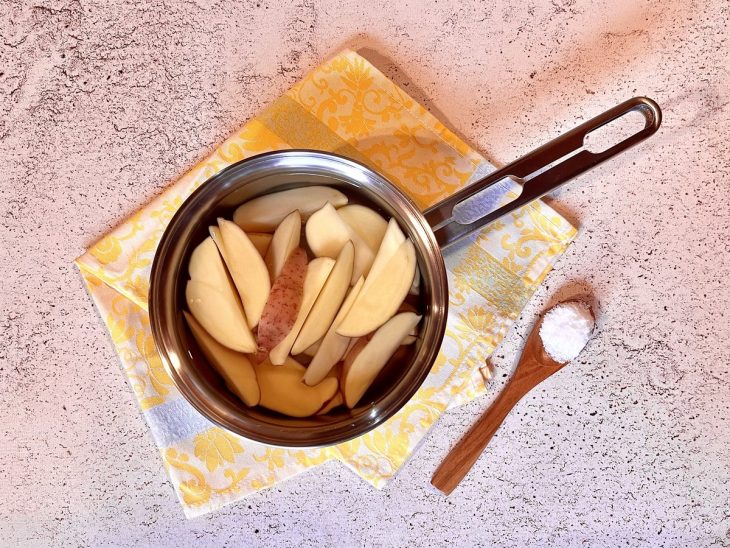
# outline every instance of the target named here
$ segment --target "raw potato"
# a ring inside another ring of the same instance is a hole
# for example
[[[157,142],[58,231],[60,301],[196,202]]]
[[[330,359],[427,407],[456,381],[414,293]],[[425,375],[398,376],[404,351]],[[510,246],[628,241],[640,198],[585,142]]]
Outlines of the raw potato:
[[[332,324],[325,335],[310,364],[304,377],[304,382],[311,386],[321,382],[338,361],[344,356],[348,349],[351,339],[337,334],[336,330],[342,320],[349,311],[355,299],[359,293],[364,283],[362,276],[352,288],[346,298]]]
[[[408,312],[397,314],[376,331],[371,340],[355,354],[355,351],[360,343],[354,347],[344,364],[343,377],[345,404],[352,409],[360,400],[380,372],[408,334],[421,320],[421,316]]]
[[[249,328],[255,327],[259,321],[271,289],[271,284],[268,271],[263,259],[245,232],[234,223],[223,219],[218,219],[219,229],[225,251],[223,256],[231,276],[241,298]]]
[[[269,248],[272,238],[272,234],[252,232],[247,234],[249,238],[261,256],[265,257]]]
[[[309,313],[335,264],[335,260],[325,257],[316,259],[309,263],[304,281],[300,307],[293,325],[286,335],[269,353],[269,358],[272,364],[276,365],[280,365],[284,364],[299,333]]]
[[[333,409],[339,406],[344,404],[344,398],[341,392],[337,391],[332,399],[324,405],[324,407],[315,414],[318,415],[323,415],[327,413]]]
[[[403,340],[400,345],[408,345],[413,344],[417,340],[417,336],[413,335],[407,335]]]
[[[321,409],[323,405],[334,397],[338,390],[338,380],[334,378],[327,378],[316,386],[311,387],[300,382],[306,369],[291,357],[287,357],[281,366],[272,365],[268,360],[254,366],[261,393],[259,404],[268,409],[293,417],[305,417],[313,415]]]
[[[378,250],[365,283],[365,287],[369,286],[375,278],[385,266],[405,240],[405,236],[395,220],[391,219],[388,224],[386,231],[382,239],[381,244]]]
[[[204,240],[193,250],[188,265],[188,270],[190,279],[217,287],[224,285],[225,282],[230,284],[227,271],[216,244],[211,236]]]
[[[351,204],[337,210],[338,215],[356,232],[371,249],[376,254],[387,228],[388,223],[382,216],[372,209],[358,204]]]
[[[311,309],[291,350],[291,354],[299,354],[324,336],[334,319],[344,299],[350,284],[353,269],[354,249],[352,242],[347,242],[340,252],[329,276],[325,284]]]
[[[301,217],[299,211],[294,211],[287,216],[281,223],[276,230],[272,238],[265,260],[272,281],[275,281],[280,274],[284,264],[293,250],[299,246],[301,231]]]
[[[252,334],[248,327],[244,313],[237,296],[232,288],[223,291],[204,282],[189,280],[186,286],[186,302],[191,313],[211,336],[221,344],[235,351],[246,353],[254,352],[256,348],[256,343]]]
[[[212,337],[221,344],[233,350],[246,353],[255,351],[256,345],[254,338],[248,326],[244,311],[234,287],[230,280],[217,247],[212,238],[207,237],[192,253],[188,268],[191,278],[186,285],[186,300],[189,309],[195,318]]]
[[[301,353],[305,355],[305,356],[314,357],[319,349],[322,343],[322,339],[320,339]]]
[[[213,240],[225,264],[227,264],[226,252],[223,243],[222,235],[218,226],[214,225],[209,226],[209,235]],[[192,262],[192,256],[191,258],[191,264]]]
[[[184,316],[197,343],[206,358],[221,376],[230,390],[235,394],[248,406],[254,406],[259,403],[260,391],[253,366],[245,355],[234,351],[222,345],[212,338],[194,318],[190,313],[184,311]]]
[[[313,214],[306,223],[305,230],[308,245],[314,254],[319,257],[327,257],[336,258],[346,243],[352,241],[355,253],[354,264],[351,280],[352,285],[362,275],[367,275],[375,256],[374,253],[358,234],[345,223],[331,204],[327,203],[318,211]]]
[[[234,213],[233,221],[247,232],[265,232],[272,231],[282,222],[285,217],[295,210],[299,210],[304,220],[328,202],[332,203],[336,208],[348,203],[347,196],[332,188],[321,186],[308,186],[274,193],[255,198],[239,206]]]
[[[354,302],[350,311],[337,329],[338,334],[348,337],[355,337],[362,336],[378,328],[393,316],[407,295],[413,279],[416,263],[415,248],[410,240],[405,240],[378,274],[374,280],[366,279],[362,290]]]
[[[269,352],[287,336],[295,322],[301,306],[304,282],[308,270],[306,252],[301,248],[296,248],[290,255],[284,266],[281,274],[274,282],[259,323],[257,336],[259,349],[261,353]]]

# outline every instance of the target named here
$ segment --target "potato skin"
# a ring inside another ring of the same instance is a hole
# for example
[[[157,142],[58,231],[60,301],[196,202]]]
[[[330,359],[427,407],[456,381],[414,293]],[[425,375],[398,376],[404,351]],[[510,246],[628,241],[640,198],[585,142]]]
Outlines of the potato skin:
[[[286,337],[296,320],[302,300],[304,279],[307,271],[307,257],[304,248],[298,247],[292,251],[284,265],[281,274],[275,279],[268,299],[264,307],[259,325],[257,334],[259,353],[263,352],[267,353]]]

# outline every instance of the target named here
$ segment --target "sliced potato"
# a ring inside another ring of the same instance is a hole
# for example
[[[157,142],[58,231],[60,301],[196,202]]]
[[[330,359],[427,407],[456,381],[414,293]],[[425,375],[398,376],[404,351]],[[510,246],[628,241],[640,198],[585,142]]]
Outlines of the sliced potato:
[[[393,317],[377,330],[371,339],[361,346],[361,341],[353,348],[344,362],[343,371],[343,390],[346,405],[351,409],[357,404],[380,372],[408,334],[421,320],[421,316],[408,312],[404,312]]]
[[[265,257],[269,248],[273,236],[272,234],[264,233],[251,232],[246,234],[247,235],[261,256]]]
[[[269,358],[273,365],[283,365],[309,313],[335,264],[333,259],[325,257],[312,260],[308,266],[304,280],[300,307],[293,325],[284,338],[270,351]]]
[[[410,345],[416,342],[417,338],[417,336],[413,335],[407,335],[403,340],[401,343],[402,347],[404,345]]]
[[[359,277],[368,273],[374,258],[374,253],[358,234],[345,223],[331,204],[328,203],[310,217],[305,226],[305,233],[309,247],[316,256],[336,258],[347,242],[352,241],[355,253],[351,283],[354,284]]]
[[[245,315],[237,296],[232,289],[219,289],[207,283],[194,280],[188,280],[186,288],[186,300],[189,310],[195,318],[212,337],[221,344],[235,351],[249,353],[256,351],[256,342],[246,322]]]
[[[272,238],[265,260],[272,281],[276,280],[280,273],[291,252],[299,246],[301,231],[301,217],[299,211],[294,211],[287,216],[281,223],[276,230]]]
[[[292,354],[299,354],[325,335],[340,308],[349,287],[353,269],[354,249],[353,243],[348,241],[340,252],[325,284],[310,311],[291,350]]]
[[[416,262],[415,248],[410,240],[405,240],[383,268],[376,275],[374,280],[366,279],[363,288],[337,330],[340,335],[348,337],[356,337],[366,335],[381,326],[394,315],[408,293],[414,274]]]
[[[364,289],[369,286],[378,275],[405,240],[406,238],[395,219],[391,219],[388,224],[387,228],[372,264],[366,280]]]
[[[218,218],[219,229],[225,250],[223,257],[240,296],[246,315],[248,325],[251,329],[257,325],[269,296],[271,285],[268,269],[260,254],[244,231],[233,222]]]
[[[382,216],[372,209],[362,205],[356,204],[350,204],[338,209],[337,213],[362,239],[371,249],[375,253],[377,253],[389,223]]]
[[[188,270],[190,278],[196,281],[206,283],[214,287],[219,287],[230,283],[228,273],[218,248],[212,237],[208,237],[195,248],[192,253],[188,265]]]
[[[355,285],[351,289],[335,318],[321,342],[311,362],[304,377],[304,382],[311,386],[321,382],[337,363],[347,352],[351,339],[338,334],[336,330],[342,320],[349,311],[364,283],[364,278],[361,277]]]
[[[327,413],[333,409],[339,406],[344,404],[344,398],[339,390],[335,394],[332,399],[327,402],[322,409],[317,412],[316,415],[323,415]]]
[[[257,333],[258,347],[262,353],[269,352],[284,339],[291,330],[295,322],[300,309],[303,295],[304,282],[308,270],[306,252],[301,248],[296,248],[290,255],[283,267],[281,274],[274,282],[260,320]]]
[[[184,311],[184,316],[198,345],[206,358],[221,376],[230,390],[235,394],[248,406],[254,406],[259,403],[260,391],[253,366],[246,355],[232,350],[222,345],[212,338],[190,313]]]
[[[345,195],[333,188],[322,186],[308,186],[265,195],[251,200],[238,207],[234,213],[233,221],[247,232],[268,232],[273,230],[282,222],[284,218],[295,210],[299,210],[303,219],[307,219],[311,214],[319,209],[328,202],[337,207],[347,204],[348,200]]]
[[[208,237],[193,250],[188,267],[191,278],[186,287],[186,300],[190,311],[207,332],[217,341],[227,347],[240,352],[253,352],[256,347],[254,338],[248,326],[246,316],[217,247],[212,238]]]
[[[314,357],[321,345],[322,341],[322,339],[320,339],[302,352],[305,356]]]
[[[300,381],[306,369],[290,357],[287,357],[282,365],[273,365],[268,360],[254,366],[261,393],[259,404],[268,409],[293,417],[305,417],[313,415],[323,408],[325,403],[331,400],[338,391],[338,379],[329,377],[317,385],[310,387]]]

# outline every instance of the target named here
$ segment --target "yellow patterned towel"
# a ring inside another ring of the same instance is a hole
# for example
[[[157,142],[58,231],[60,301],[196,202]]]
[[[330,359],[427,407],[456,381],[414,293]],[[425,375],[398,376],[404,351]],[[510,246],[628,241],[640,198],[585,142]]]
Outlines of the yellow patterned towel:
[[[239,160],[267,151],[290,148],[310,148],[336,152],[364,162],[390,179],[425,209],[492,169],[487,162],[362,57],[347,50],[316,69],[157,198],[102,239],[77,260],[90,293],[107,326],[131,386],[156,441],[172,483],[188,517],[208,512],[326,461],[337,458],[374,487],[381,487],[396,473],[444,410],[485,392],[477,369],[498,345],[534,291],[577,231],[542,202],[534,203],[497,222],[446,254],[450,291],[450,313],[445,340],[433,370],[413,399],[387,423],[355,440],[327,449],[287,450],[251,443],[211,424],[188,405],[173,385],[155,350],[146,309],[150,268],[158,241],[173,214],[194,189],[223,168]]]

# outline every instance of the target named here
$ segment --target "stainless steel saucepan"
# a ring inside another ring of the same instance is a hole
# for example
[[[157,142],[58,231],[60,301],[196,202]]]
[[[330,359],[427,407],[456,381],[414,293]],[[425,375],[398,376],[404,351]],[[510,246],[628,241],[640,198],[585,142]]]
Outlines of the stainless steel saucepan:
[[[633,98],[613,108],[455,194],[423,212],[397,187],[375,171],[355,161],[330,153],[305,150],[289,150],[269,153],[247,159],[228,167],[208,180],[183,203],[169,224],[159,244],[152,267],[149,306],[152,332],[161,358],[175,384],[190,404],[211,421],[235,433],[255,441],[285,447],[322,446],[343,442],[367,432],[392,416],[413,396],[428,374],[437,356],[446,327],[448,300],[448,284],[441,250],[504,215],[548,193],[578,175],[633,146],[656,132],[661,122],[661,110],[655,102],[646,98]],[[301,419],[285,417],[258,407],[248,408],[227,390],[223,382],[207,363],[188,330],[182,317],[188,262],[191,252],[208,234],[208,227],[219,216],[230,217],[237,206],[257,196],[291,188],[312,185],[327,185],[341,190],[354,202],[366,204],[397,220],[416,248],[421,278],[420,304],[423,315],[418,342],[398,352],[354,409],[338,408],[325,415]],[[644,128],[597,154],[584,149],[585,135],[631,112],[638,112],[644,116]],[[519,197],[493,211],[481,213],[473,204],[478,193],[507,177],[523,186]],[[470,204],[467,214],[459,214],[459,204]]]

